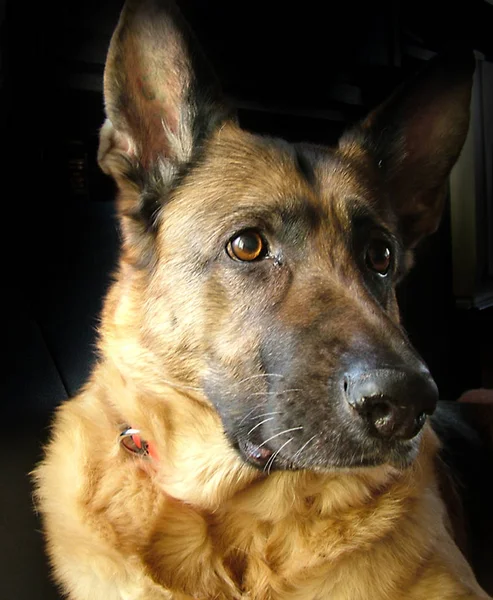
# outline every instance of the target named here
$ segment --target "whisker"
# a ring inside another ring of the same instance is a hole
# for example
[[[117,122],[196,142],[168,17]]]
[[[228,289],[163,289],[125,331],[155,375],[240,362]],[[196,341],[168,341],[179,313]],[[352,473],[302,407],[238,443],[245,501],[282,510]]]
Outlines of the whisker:
[[[304,390],[300,389],[292,388],[294,389],[290,389],[279,391],[273,391],[255,392],[249,395],[252,396],[260,396],[265,395],[263,396],[274,395],[280,395],[285,394],[291,392],[300,392]]]
[[[247,434],[247,436],[251,434],[256,428],[260,427],[263,423],[273,420],[274,417],[271,417],[266,419],[256,424]]]
[[[256,417],[251,417],[250,420],[254,420],[255,419],[273,415],[280,414],[280,411],[276,411],[276,412],[265,413],[258,415],[254,416]]]
[[[302,452],[302,451],[318,436],[314,435],[306,442],[298,450],[291,458],[291,461],[294,461]]]
[[[301,430],[304,428],[301,426],[293,428],[291,428],[283,431],[279,433],[272,436],[260,444],[258,447],[259,448],[261,447],[273,439],[291,431]]]
[[[251,416],[254,411],[259,407],[255,406],[242,418],[239,424],[240,425]],[[259,418],[262,416],[266,416],[265,415],[261,415]],[[254,418],[258,418],[256,417],[251,417]]]
[[[271,469],[275,459],[279,454],[283,448],[293,440],[293,438],[291,438],[285,442],[269,459],[266,464],[264,468],[264,473],[267,469],[267,474],[269,475],[271,471]]]

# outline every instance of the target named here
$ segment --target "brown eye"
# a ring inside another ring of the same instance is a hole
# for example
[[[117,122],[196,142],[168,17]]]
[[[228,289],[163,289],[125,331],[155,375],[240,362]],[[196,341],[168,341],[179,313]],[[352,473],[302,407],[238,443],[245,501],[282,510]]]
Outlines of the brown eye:
[[[368,267],[383,277],[387,275],[391,264],[391,250],[390,245],[386,240],[379,238],[373,238],[369,243],[366,250],[365,260]]]
[[[237,235],[228,242],[226,249],[228,254],[232,259],[242,261],[251,262],[263,257],[266,254],[267,246],[261,235],[256,230],[245,230]]]

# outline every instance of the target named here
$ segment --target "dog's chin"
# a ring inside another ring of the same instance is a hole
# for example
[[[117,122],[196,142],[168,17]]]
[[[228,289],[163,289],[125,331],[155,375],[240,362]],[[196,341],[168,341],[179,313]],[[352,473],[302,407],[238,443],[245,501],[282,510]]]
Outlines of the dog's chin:
[[[238,437],[233,445],[241,458],[249,465],[264,472],[308,470],[319,472],[349,471],[359,469],[369,469],[385,465],[390,466],[398,470],[404,470],[410,467],[418,456],[420,433],[414,439],[376,448],[373,446],[365,451],[360,447],[357,452],[347,451],[343,453],[332,452],[327,454],[320,450],[298,458],[284,454],[278,449],[273,448],[262,442],[254,442],[244,437]]]

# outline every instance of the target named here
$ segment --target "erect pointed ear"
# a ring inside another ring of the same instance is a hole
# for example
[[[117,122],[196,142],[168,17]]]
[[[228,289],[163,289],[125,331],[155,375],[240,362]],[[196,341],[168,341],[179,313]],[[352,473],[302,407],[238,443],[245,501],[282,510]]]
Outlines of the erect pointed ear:
[[[222,99],[218,84],[207,62],[175,4],[170,0],[127,0],[112,38],[105,67],[104,92],[107,119],[101,131],[98,161],[103,170],[114,177],[120,189],[119,207],[122,218],[124,246],[143,242],[135,237],[152,230],[152,220],[165,193],[179,169],[193,159],[203,140],[231,115]]]
[[[347,133],[341,138],[340,146],[343,151],[351,153],[364,151],[373,161],[382,174],[386,191],[393,209],[399,220],[402,236],[406,245],[412,248],[426,235],[434,232],[438,227],[446,196],[448,179],[451,169],[458,158],[468,131],[472,82],[475,62],[472,53],[456,53],[431,59],[419,74],[399,88],[387,101],[377,108],[357,127]]]

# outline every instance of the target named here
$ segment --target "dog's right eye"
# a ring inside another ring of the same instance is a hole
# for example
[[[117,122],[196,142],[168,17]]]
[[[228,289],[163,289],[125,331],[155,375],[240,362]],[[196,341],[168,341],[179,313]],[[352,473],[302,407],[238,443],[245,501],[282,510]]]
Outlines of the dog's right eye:
[[[375,236],[370,241],[367,246],[365,259],[368,267],[382,277],[386,276],[390,270],[392,257],[390,245],[386,240]]]
[[[252,229],[241,232],[234,236],[228,243],[225,249],[231,259],[245,262],[251,262],[265,257],[267,250],[267,243],[258,231]]]

